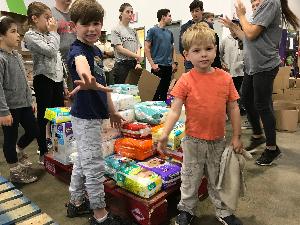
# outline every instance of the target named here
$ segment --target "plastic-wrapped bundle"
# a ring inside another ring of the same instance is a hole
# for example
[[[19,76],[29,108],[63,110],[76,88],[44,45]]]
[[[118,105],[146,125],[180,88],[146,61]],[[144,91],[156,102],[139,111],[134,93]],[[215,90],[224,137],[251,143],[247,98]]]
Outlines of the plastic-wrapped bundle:
[[[135,165],[136,164],[135,161],[126,157],[124,157],[120,155],[114,154],[116,155],[112,155],[105,158],[105,163],[106,175],[110,177],[115,180],[117,179],[116,176],[117,171],[125,168],[131,165]]]
[[[168,139],[167,148],[174,150],[180,148],[182,138],[185,136],[185,124],[179,121],[180,122],[177,122],[169,135]],[[163,131],[163,128],[159,128],[158,126],[158,129],[151,129],[153,130],[152,134],[152,138],[154,143],[157,143],[161,136]]]
[[[134,85],[126,84],[116,84],[108,86],[113,89],[113,93],[125,94],[134,95],[138,95],[139,93],[138,86]]]
[[[104,142],[109,141],[113,139],[117,139],[117,138],[121,137],[121,133],[118,129],[114,128],[110,128],[112,129],[102,130],[101,135],[101,141]]]
[[[54,123],[62,123],[71,121],[70,112],[71,108],[69,107],[57,107],[53,108],[47,108],[45,112],[44,118]]]
[[[148,160],[144,162],[138,162],[138,165],[159,175],[162,179],[163,184],[162,185],[162,189],[166,189],[180,182],[180,174],[181,168],[179,165],[165,161],[165,160],[156,157]]]
[[[114,146],[116,139],[110,139],[112,140],[106,141],[101,143],[102,151],[102,157],[104,158],[106,157],[114,154]]]
[[[133,95],[121,94],[116,93],[112,93],[111,95],[114,106],[116,111],[120,111],[129,109],[133,109],[134,107],[135,102],[134,97]]]
[[[135,114],[137,121],[142,122],[148,123],[154,125],[160,124],[165,122],[167,115],[169,111],[165,102],[161,101],[146,101],[148,102],[143,102],[139,103],[134,106],[135,110]]]
[[[144,198],[148,198],[152,196],[161,190],[162,184],[162,180],[160,176],[155,173],[145,169],[136,164],[121,169],[117,171],[116,178],[117,176],[117,185],[139,196]]]
[[[123,124],[122,129],[121,127],[121,132],[123,135],[123,136],[135,138],[139,139],[151,138],[151,128],[148,124],[144,123],[135,122],[133,123],[129,123]]]
[[[141,160],[141,161],[154,155],[156,152],[153,148],[152,140],[150,139],[143,139],[125,138],[121,138],[116,140],[115,145],[115,151],[116,153],[129,158],[134,159]]]

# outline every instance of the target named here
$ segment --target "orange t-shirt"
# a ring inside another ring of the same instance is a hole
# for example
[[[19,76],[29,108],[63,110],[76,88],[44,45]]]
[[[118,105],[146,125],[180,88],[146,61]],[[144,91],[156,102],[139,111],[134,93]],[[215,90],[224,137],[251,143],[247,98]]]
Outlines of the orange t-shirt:
[[[235,101],[240,98],[235,88],[232,78],[230,74],[221,69],[215,68],[213,72],[209,73],[200,73],[193,69],[187,73],[184,73],[180,78],[171,92],[172,96],[182,99],[184,103],[186,111],[186,134],[193,137],[206,140],[216,140],[224,137],[224,133],[226,114],[226,104],[231,101]]]

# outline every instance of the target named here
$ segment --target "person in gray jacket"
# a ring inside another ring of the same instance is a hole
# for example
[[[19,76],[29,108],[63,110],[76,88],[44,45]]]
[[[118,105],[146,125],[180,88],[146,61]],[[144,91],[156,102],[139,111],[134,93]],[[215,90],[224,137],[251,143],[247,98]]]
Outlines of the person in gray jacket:
[[[26,156],[23,150],[30,144],[37,135],[37,126],[33,112],[31,90],[27,83],[25,70],[21,56],[14,48],[18,47],[20,40],[20,36],[17,32],[17,26],[15,21],[9,17],[4,16],[0,18],[0,125],[2,128],[4,137],[3,150],[6,161],[10,169],[10,178],[11,182],[20,183],[31,183],[37,180],[37,177],[33,176],[28,173],[28,168],[31,164],[26,158]],[[26,132],[18,139],[18,127],[20,123]],[[16,147],[20,150],[18,155]]]
[[[40,135],[44,145],[40,149],[40,163],[43,163],[44,154],[48,151],[46,143],[46,126],[48,122],[44,117],[46,108],[57,107],[64,106],[64,87],[67,93],[67,87],[64,81],[63,77],[62,60],[59,51],[60,41],[60,37],[57,31],[57,25],[56,21],[52,16],[50,8],[46,5],[40,2],[33,2],[28,7],[27,14],[29,23],[32,28],[24,34],[25,46],[32,52],[33,66],[33,85],[36,96],[37,108],[37,118],[40,131]]]

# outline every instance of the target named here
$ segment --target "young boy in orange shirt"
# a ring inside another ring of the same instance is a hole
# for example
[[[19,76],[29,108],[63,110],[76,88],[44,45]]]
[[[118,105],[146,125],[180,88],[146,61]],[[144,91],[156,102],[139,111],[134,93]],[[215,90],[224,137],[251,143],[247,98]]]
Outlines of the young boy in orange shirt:
[[[217,219],[225,225],[240,225],[242,224],[229,208],[220,199],[216,185],[218,181],[219,169],[222,154],[225,148],[225,143],[224,134],[226,109],[230,116],[230,120],[232,124],[233,132],[231,143],[235,152],[239,154],[242,150],[242,143],[240,139],[241,132],[239,107],[237,103],[239,96],[235,88],[230,74],[220,69],[211,67],[216,55],[216,47],[215,32],[206,25],[208,24],[200,23],[192,26],[182,35],[182,42],[184,49],[185,58],[193,63],[194,68],[187,73],[183,74],[176,84],[171,93],[175,97],[171,109],[164,127],[163,133],[158,145],[158,150],[163,153],[167,143],[168,136],[181,113],[183,103],[186,109],[186,137],[182,140],[183,156],[183,161],[181,175],[181,200],[178,206],[180,213],[177,217],[175,224],[180,225],[190,225],[193,219],[196,205],[198,201],[197,194],[201,178],[204,174],[208,177],[209,183],[209,193],[216,210]]]

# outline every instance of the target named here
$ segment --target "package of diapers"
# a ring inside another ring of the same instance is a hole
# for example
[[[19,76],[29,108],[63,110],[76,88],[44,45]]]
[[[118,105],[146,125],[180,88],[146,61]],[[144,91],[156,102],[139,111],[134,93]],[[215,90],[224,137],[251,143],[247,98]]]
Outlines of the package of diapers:
[[[135,116],[134,109],[130,109],[126,110],[120,111],[118,113],[124,118],[127,123],[129,123],[134,122],[135,118]],[[102,125],[102,129],[105,130],[110,129],[112,128],[110,123],[110,119],[104,119]]]
[[[116,93],[112,93],[111,95],[113,103],[114,106],[116,111],[120,111],[129,109],[133,109],[134,107],[135,102],[134,97],[133,95],[121,94]]]
[[[167,146],[168,149],[174,150],[180,148],[182,138],[185,136],[185,124],[182,122],[178,121],[175,125],[170,134],[169,135]],[[152,138],[154,143],[156,144],[160,138],[162,134],[163,130],[163,128],[160,128],[155,130],[152,133]]]
[[[151,126],[145,123],[135,122],[132,123],[127,123],[122,125],[121,131],[122,135],[126,137],[130,137],[134,138],[139,139],[151,138]]]
[[[143,162],[138,162],[137,164],[142,167],[155,173],[159,175],[162,179],[163,184],[162,185],[162,189],[164,190],[175,185],[179,182],[180,182],[180,175],[181,167],[178,165],[164,160],[156,157],[155,157]]]
[[[148,102],[143,102],[139,103],[134,106],[136,119],[137,121],[142,122],[148,123],[154,125],[160,124],[165,122],[167,115],[169,111],[165,102],[161,101],[146,101]]]
[[[124,157],[120,155],[114,154],[115,155],[111,155],[105,158],[105,174],[116,181],[116,175],[117,171],[123,169],[124,171],[125,167],[126,167],[137,164],[135,162],[135,161],[126,157]]]
[[[119,154],[121,155],[132,159],[141,160],[141,161],[154,155],[156,152],[153,147],[151,139],[143,139],[125,138],[121,138],[116,140],[115,145],[115,153]]]
[[[125,94],[134,95],[135,95],[135,96],[139,94],[138,86],[134,85],[126,84],[116,84],[108,86],[113,89],[113,93]]]
[[[162,181],[161,177],[157,174],[153,172],[141,167],[136,164],[135,164],[122,169],[118,171],[117,170],[116,179],[117,185],[139,196],[144,198],[148,198],[152,196],[161,190],[162,185]]]
[[[45,112],[44,118],[54,123],[62,123],[71,121],[70,112],[71,108],[69,107],[57,107],[53,108],[47,108]]]
[[[103,152],[102,157],[104,158],[106,157],[114,154],[114,146],[116,139],[112,139],[108,141],[106,141],[101,143],[102,151]]]

